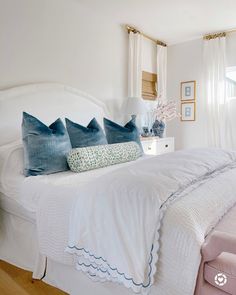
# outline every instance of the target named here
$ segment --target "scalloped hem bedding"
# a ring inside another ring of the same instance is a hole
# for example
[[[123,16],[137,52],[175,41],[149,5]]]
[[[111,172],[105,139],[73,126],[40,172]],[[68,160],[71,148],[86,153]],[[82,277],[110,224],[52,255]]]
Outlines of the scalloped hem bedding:
[[[158,268],[158,258],[160,254],[162,231],[162,219],[169,208],[175,201],[195,195],[206,195],[206,204],[210,202],[213,208],[203,211],[205,215],[198,218],[203,223],[195,226],[198,231],[199,240],[203,241],[205,235],[234,204],[236,200],[235,192],[236,188],[236,154],[220,150],[203,149],[199,150],[182,151],[137,162],[96,179],[92,185],[86,185],[77,190],[57,190],[52,187],[44,192],[50,194],[58,194],[59,202],[64,202],[65,195],[72,194],[70,208],[72,208],[68,225],[69,229],[68,240],[65,246],[67,252],[72,253],[71,260],[78,270],[82,271],[94,280],[118,282],[137,293],[148,294],[154,282],[154,276]],[[53,251],[56,251],[56,245],[51,242],[58,238],[46,236],[48,222],[53,220],[50,209],[46,212],[45,208],[51,208],[44,203],[38,214],[38,221],[39,237],[41,252],[59,260],[59,255],[53,255]],[[205,204],[196,201],[196,208]],[[60,231],[55,231],[55,235]],[[186,286],[190,287],[186,282]]]

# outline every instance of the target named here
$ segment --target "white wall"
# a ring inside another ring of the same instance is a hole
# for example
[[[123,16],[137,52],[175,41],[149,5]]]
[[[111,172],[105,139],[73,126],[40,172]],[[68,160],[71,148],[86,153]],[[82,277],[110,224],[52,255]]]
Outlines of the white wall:
[[[192,122],[181,122],[180,119],[176,119],[168,123],[167,130],[167,136],[175,136],[176,149],[196,147],[207,145],[206,132],[206,115],[204,105],[202,90],[202,40],[196,40],[168,47],[168,71],[167,94],[168,98],[177,100],[180,112],[180,82],[185,81],[196,80],[197,89],[196,90],[196,121]]]
[[[111,16],[105,14],[101,15],[95,11],[89,10],[82,4],[74,0],[0,0],[0,89],[33,82],[56,81],[76,87],[103,100],[114,100],[118,108],[127,95],[127,67],[128,45],[128,35],[122,25],[114,22]]]
[[[128,35],[123,25],[115,21],[111,15],[107,14],[105,8],[103,13],[90,10],[83,4],[75,0],[6,0],[0,0],[0,42],[1,46],[0,53],[0,89],[29,83],[54,81],[70,85],[89,93],[106,102],[115,120],[122,122],[125,118],[123,112],[127,95],[128,40]],[[156,47],[155,43],[143,37],[142,66],[144,71],[156,72]]]
[[[181,122],[180,119],[176,119],[168,123],[167,130],[167,136],[174,136],[176,143],[176,149],[186,148],[201,147],[207,146],[207,123],[205,101],[202,84],[203,79],[202,48],[202,39],[192,41],[168,47],[168,76],[167,95],[169,99],[177,99],[180,109],[180,82],[183,81],[196,80],[197,85],[196,98],[196,122]],[[229,66],[236,66],[236,34],[228,35],[227,48],[227,58]]]
[[[106,102],[116,120],[123,121],[123,108],[127,94],[128,41],[128,35],[123,25],[115,21],[112,16],[106,13],[105,8],[103,13],[90,10],[83,4],[75,0],[6,0],[0,0],[0,37],[1,51],[0,58],[0,89],[29,83],[54,81],[70,85],[89,93]],[[156,48],[155,43],[143,37],[142,65],[144,71],[156,72]]]
[[[127,96],[127,70],[128,48],[128,35],[121,24],[114,21],[113,17],[104,11],[103,15],[89,9],[78,1],[72,0],[0,0],[0,89],[28,83],[51,81],[61,82],[78,88],[106,101],[110,107],[115,109],[116,119],[122,117],[121,107]],[[180,81],[197,80],[197,109],[195,122],[182,122],[175,120],[169,123],[167,129],[167,136],[176,136],[176,148],[203,146],[207,145],[206,124],[206,116],[202,91],[202,39],[168,47],[168,98],[180,100]],[[144,38],[143,49],[143,70],[156,72],[156,47],[153,42]],[[227,45],[229,66],[236,66],[236,34],[231,34],[228,39]]]

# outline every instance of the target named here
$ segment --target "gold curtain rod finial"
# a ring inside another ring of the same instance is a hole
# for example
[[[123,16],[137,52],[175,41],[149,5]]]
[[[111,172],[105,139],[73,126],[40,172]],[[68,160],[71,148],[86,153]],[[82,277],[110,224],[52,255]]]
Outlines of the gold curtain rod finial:
[[[157,45],[159,45],[164,47],[168,47],[166,46],[168,45],[163,42],[158,40],[156,41]]]
[[[139,31],[135,28],[127,25],[126,27],[128,31],[128,33],[132,32],[135,33],[139,33],[140,35],[140,31]]]

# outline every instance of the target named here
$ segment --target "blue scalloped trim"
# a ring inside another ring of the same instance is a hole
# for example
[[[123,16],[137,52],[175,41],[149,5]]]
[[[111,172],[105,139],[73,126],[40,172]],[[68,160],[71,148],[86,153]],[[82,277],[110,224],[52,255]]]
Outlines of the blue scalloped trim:
[[[93,257],[98,260],[100,259],[107,264],[107,265],[112,271],[116,271],[118,275],[123,276],[125,280],[130,281],[136,286],[146,288],[150,286],[151,280],[152,266],[151,266],[153,259],[153,254],[152,256],[153,248],[154,248],[152,243],[152,245],[150,255],[148,279],[149,281],[147,285],[145,285],[142,283],[137,283],[132,279],[134,278],[129,278],[123,273],[122,273],[116,268],[111,267],[107,260],[100,256],[101,257],[97,257],[89,252],[89,251],[83,248],[79,248],[75,246],[68,246],[69,249],[75,249],[79,251],[83,251],[91,257]],[[87,267],[88,268],[92,267],[94,269],[103,273],[108,273],[106,274],[111,275],[108,270],[103,270],[99,267],[95,267],[94,265],[90,264],[81,263],[77,262],[78,265]],[[97,275],[93,275],[91,276],[95,276]]]

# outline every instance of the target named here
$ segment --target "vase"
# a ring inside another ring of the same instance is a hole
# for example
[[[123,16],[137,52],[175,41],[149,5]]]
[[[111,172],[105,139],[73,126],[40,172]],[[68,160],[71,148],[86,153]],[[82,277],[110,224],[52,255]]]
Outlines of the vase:
[[[152,129],[154,136],[159,136],[157,137],[163,138],[163,136],[165,128],[165,123],[163,121],[155,120],[155,121],[152,126]]]

